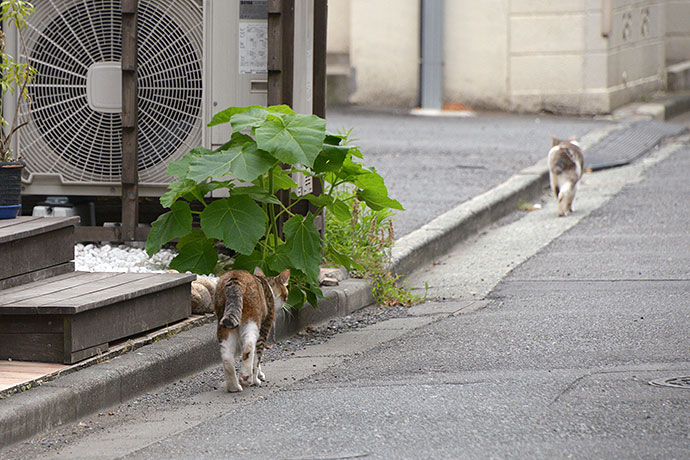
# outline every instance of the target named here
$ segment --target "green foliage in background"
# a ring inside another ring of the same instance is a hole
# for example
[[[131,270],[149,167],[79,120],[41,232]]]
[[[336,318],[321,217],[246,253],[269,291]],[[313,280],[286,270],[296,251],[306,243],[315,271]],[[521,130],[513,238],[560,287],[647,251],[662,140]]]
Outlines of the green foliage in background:
[[[348,194],[341,192],[342,201],[348,203],[350,219],[339,220],[327,212],[325,259],[335,265],[345,265],[353,275],[370,279],[374,297],[377,303],[383,305],[412,305],[422,302],[424,298],[409,291],[398,276],[393,276],[388,270],[391,260],[391,251],[395,237],[392,218],[394,214],[393,210],[388,208],[374,210],[368,207],[356,197],[356,193]],[[347,256],[347,260],[340,259],[343,254]],[[349,259],[350,265],[346,265]]]
[[[12,95],[18,92],[22,96],[9,120],[4,118],[2,109],[0,112],[0,161],[15,161],[19,159],[11,150],[11,141],[16,132],[29,122],[28,118],[20,121],[19,110],[22,103],[28,104],[27,114],[30,114],[30,100],[27,88],[36,74],[36,70],[27,62],[19,62],[11,55],[7,53],[5,42],[5,33],[0,30],[0,93],[4,101],[7,94]],[[25,56],[29,56],[24,36],[24,31],[27,27],[26,20],[35,10],[31,2],[17,0],[6,0],[0,2],[0,19],[6,27],[12,27],[16,29],[21,51]]]

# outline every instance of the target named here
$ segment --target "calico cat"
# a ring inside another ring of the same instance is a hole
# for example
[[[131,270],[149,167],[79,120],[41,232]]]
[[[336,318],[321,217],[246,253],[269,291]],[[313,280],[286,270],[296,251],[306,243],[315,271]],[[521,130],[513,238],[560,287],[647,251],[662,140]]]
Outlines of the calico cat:
[[[282,307],[288,296],[287,286],[291,271],[286,270],[274,277],[267,278],[258,266],[253,274],[243,270],[234,270],[221,275],[215,288],[214,305],[218,322],[217,333],[225,374],[227,392],[242,392],[242,386],[259,385],[265,378],[260,367],[261,357],[270,331],[273,325],[276,310]],[[239,381],[235,369],[235,357],[241,354],[240,376]]]
[[[548,157],[550,184],[558,202],[558,209],[557,213],[560,218],[572,212],[572,203],[574,199],[577,185],[583,173],[583,155],[579,145],[576,140],[561,140],[552,138],[553,146],[549,152]]]

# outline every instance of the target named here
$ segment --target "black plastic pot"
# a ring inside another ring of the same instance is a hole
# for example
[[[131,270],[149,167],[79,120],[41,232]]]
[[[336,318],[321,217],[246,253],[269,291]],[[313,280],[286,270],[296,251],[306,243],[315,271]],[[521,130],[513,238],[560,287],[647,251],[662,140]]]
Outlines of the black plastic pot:
[[[22,171],[25,165],[21,162],[0,162],[0,206],[12,206],[21,205],[21,177]]]

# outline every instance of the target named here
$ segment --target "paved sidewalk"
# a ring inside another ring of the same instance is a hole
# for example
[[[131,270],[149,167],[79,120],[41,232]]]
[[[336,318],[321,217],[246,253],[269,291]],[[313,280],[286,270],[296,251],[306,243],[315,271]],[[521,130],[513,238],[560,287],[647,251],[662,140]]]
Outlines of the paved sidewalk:
[[[400,200],[408,211],[397,216],[398,242],[394,254],[394,269],[403,275],[435,258],[449,247],[516,209],[519,201],[528,201],[542,194],[547,184],[545,157],[551,143],[551,136],[566,137],[573,135],[581,137],[586,147],[593,145],[614,131],[627,128],[626,122],[597,121],[589,119],[530,115],[480,114],[475,118],[425,118],[396,113],[376,113],[353,109],[329,109],[328,124],[330,130],[354,128],[353,135],[361,146],[366,164],[376,167],[386,180],[392,197]],[[219,359],[212,324],[182,332],[171,338],[87,368],[0,401],[0,445],[6,445],[111,405],[125,401],[147,390],[216,364]],[[328,291],[328,299],[320,303],[318,310],[307,308],[294,317],[283,315],[277,320],[276,331],[277,337],[285,337],[302,327],[359,309],[372,301],[368,284],[361,280],[349,280]]]

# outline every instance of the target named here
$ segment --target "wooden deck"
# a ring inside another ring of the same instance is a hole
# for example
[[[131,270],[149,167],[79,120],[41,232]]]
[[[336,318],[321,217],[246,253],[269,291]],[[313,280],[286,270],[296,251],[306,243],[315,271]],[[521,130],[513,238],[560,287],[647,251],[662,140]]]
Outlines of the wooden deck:
[[[171,325],[164,327],[126,339],[119,340],[111,344],[109,351],[101,355],[93,357],[72,365],[23,361],[16,361],[0,360],[0,398],[7,395],[22,391],[22,387],[29,385],[33,386],[53,379],[57,377],[110,359],[121,354],[132,351],[159,340],[168,338],[186,329],[211,322],[215,322],[215,317],[212,313],[203,315],[193,315]]]
[[[0,219],[0,290],[61,274],[74,270],[74,227],[79,221],[79,217],[66,217],[50,218],[25,216],[12,219]]]
[[[23,384],[37,380],[61,370],[67,369],[70,366],[50,363],[28,362],[0,360],[0,392]]]
[[[191,314],[191,296],[190,283],[195,279],[195,275],[142,273],[107,273],[74,272],[0,291],[0,359],[28,360],[69,364],[109,350],[109,342],[163,326],[182,319]]]

